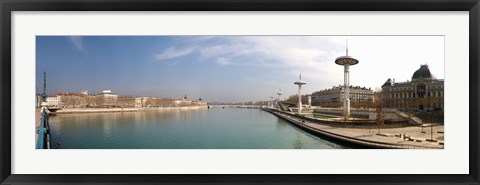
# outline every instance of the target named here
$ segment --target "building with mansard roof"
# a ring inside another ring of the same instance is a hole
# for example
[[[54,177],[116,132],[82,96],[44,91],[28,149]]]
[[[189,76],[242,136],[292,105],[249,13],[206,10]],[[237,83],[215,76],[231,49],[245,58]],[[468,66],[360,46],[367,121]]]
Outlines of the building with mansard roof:
[[[311,94],[311,103],[314,105],[322,105],[326,104],[333,103],[343,102],[345,90],[344,86],[340,85],[339,86],[335,86],[329,89],[327,89],[315,92]],[[363,87],[357,86],[350,86],[350,100],[353,102],[372,102],[373,100],[373,90],[370,88]]]
[[[392,108],[397,108],[401,110],[417,110],[421,111],[430,110],[443,110],[444,106],[444,79],[437,79],[430,71],[428,65],[421,65],[419,69],[414,72],[410,81],[404,82],[395,82],[395,79],[388,79],[382,86],[382,92],[381,94],[383,107]]]

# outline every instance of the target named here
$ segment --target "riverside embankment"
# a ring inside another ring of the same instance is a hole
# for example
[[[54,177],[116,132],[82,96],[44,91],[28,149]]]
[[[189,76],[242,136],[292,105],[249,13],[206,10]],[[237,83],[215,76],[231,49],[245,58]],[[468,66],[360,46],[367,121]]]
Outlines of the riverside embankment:
[[[201,109],[205,109],[207,108],[206,104],[201,106],[189,106],[169,107],[158,107],[138,108],[65,108],[50,112],[53,114],[59,114],[78,113],[97,113],[118,112],[133,112],[137,111],[158,110],[186,110]]]
[[[433,127],[423,127],[413,126],[396,128],[382,129],[359,127],[355,128],[341,127],[329,125],[328,123],[320,123],[301,118],[291,114],[271,109],[262,109],[292,123],[293,125],[317,135],[337,140],[362,146],[377,148],[408,149],[444,149],[443,140],[443,125],[430,125]]]

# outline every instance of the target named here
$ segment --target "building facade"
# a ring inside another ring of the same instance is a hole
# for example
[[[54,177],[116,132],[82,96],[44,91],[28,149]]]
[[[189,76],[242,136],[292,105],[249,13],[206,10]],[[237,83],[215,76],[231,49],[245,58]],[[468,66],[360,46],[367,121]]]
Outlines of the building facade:
[[[101,105],[102,106],[110,107],[114,106],[118,106],[118,95],[114,93],[113,94],[111,90],[105,90],[95,96],[101,100],[98,100],[97,106]]]
[[[345,89],[343,86],[339,85],[340,86],[335,86],[329,89],[327,89],[319,91],[312,93],[311,98],[311,103],[314,105],[318,105],[343,102],[344,97],[345,93]],[[363,87],[357,86],[350,86],[350,101],[355,102],[373,102],[373,90],[370,88]]]
[[[59,105],[59,97],[55,95],[56,96],[48,96],[46,99],[47,107],[58,107]]]
[[[88,103],[87,99],[87,95],[81,93],[71,92],[60,92],[62,93],[57,93],[56,95],[58,103],[57,107],[70,108],[82,108],[86,107]]]
[[[46,97],[46,105],[51,108],[118,108],[137,107],[135,108],[152,107],[163,107],[186,106],[192,106],[207,105],[207,102],[201,99],[195,100],[188,99],[186,96],[182,98],[178,99],[167,98],[145,97],[121,96],[114,93],[110,90],[105,90],[98,94],[94,95],[89,95],[87,90],[79,92],[62,92]],[[36,106],[40,108],[42,101],[40,95],[36,95]]]
[[[444,106],[444,79],[437,79],[430,71],[428,65],[422,65],[412,76],[411,81],[396,83],[394,79],[388,79],[382,86],[382,93],[381,95],[383,107],[396,108],[402,110],[416,110],[420,111],[429,110],[443,110]]]
[[[148,97],[139,97],[135,98],[135,107],[138,108],[146,107],[146,103],[148,99]]]
[[[169,107],[188,106],[203,105],[207,105],[207,103],[200,98],[199,100],[192,100],[185,97],[180,99],[163,98],[145,97],[138,97],[136,98],[135,99],[135,107],[139,108],[146,107]]]

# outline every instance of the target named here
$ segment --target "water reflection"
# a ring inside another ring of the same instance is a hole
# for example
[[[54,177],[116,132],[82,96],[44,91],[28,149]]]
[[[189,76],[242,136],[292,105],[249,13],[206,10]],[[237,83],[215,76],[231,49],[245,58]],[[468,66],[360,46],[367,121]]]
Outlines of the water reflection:
[[[185,110],[174,110],[164,111],[154,110],[135,112],[64,114],[52,116],[50,120],[53,131],[53,140],[62,142],[61,148],[93,149],[98,148],[114,148],[127,149],[131,148],[144,149],[164,148],[173,149],[260,149],[317,148],[343,148],[345,147],[313,136],[291,125],[287,122],[269,113],[256,109],[242,109],[230,108],[225,109]]]
[[[293,144],[293,148],[296,149],[302,149],[302,144],[303,146],[300,134],[300,132],[298,132],[295,140]]]

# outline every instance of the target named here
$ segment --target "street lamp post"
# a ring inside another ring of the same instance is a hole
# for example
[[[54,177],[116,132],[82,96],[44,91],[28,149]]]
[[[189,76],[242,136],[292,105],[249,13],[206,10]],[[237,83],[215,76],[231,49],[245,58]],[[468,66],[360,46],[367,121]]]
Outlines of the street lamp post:
[[[431,115],[430,119],[431,117],[430,121],[431,135],[431,139],[433,142],[433,113],[432,111],[430,115]]]
[[[348,45],[347,43],[346,52],[346,56],[341,56],[335,59],[336,64],[344,66],[344,91],[343,110],[343,115],[346,123],[350,115],[350,101],[349,96],[350,94],[349,89],[350,91],[349,82],[350,77],[349,72],[349,68],[350,66],[358,64],[359,62],[358,60],[350,56],[348,56]]]
[[[298,107],[298,113],[301,114],[302,109],[301,94],[301,86],[306,84],[306,82],[302,81],[301,78],[301,73],[299,79],[299,80],[293,83],[296,85],[298,85],[298,101],[297,105]]]

